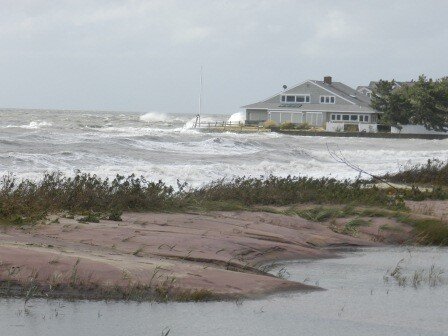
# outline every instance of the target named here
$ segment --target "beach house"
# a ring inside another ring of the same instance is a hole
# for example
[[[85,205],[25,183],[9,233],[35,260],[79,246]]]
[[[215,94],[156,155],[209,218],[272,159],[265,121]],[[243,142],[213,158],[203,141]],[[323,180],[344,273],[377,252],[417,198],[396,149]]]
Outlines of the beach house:
[[[256,103],[244,106],[247,124],[256,124],[271,120],[280,125],[286,122],[291,122],[295,124],[305,124],[330,131],[344,130],[345,125],[357,125],[356,128],[360,131],[375,132],[377,128],[378,117],[380,113],[370,107],[370,97],[340,82],[334,82],[330,76],[325,76],[323,81],[315,80],[307,80],[290,88],[283,86],[284,90],[271,97]]]

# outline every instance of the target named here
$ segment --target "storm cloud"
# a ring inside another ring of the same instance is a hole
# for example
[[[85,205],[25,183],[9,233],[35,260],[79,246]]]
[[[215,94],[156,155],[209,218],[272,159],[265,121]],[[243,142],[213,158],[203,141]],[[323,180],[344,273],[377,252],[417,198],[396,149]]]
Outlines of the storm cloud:
[[[448,1],[427,1],[336,1],[250,0],[228,1],[200,0],[192,1],[160,0],[98,1],[0,0],[0,107],[24,108],[83,109],[145,111],[153,110],[171,113],[195,113],[198,107],[199,75],[201,65],[204,70],[204,109],[206,113],[234,113],[240,106],[271,95],[280,90],[283,84],[291,85],[306,79],[320,79],[327,74],[352,86],[362,85],[379,78],[403,80],[414,79],[423,73],[436,78],[447,75],[448,42]]]

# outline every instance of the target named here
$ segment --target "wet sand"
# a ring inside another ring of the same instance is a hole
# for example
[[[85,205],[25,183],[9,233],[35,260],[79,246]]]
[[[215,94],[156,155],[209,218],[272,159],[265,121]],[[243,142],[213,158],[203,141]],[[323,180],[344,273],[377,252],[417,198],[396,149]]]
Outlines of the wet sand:
[[[350,219],[339,219],[335,222],[312,222],[296,216],[289,216],[265,212],[212,212],[208,213],[173,214],[161,213],[125,213],[121,222],[102,220],[98,223],[80,223],[75,219],[59,218],[59,223],[46,223],[25,227],[3,227],[0,236],[0,279],[3,284],[8,281],[24,286],[32,282],[50,288],[67,288],[75,283],[97,288],[128,288],[132,286],[170,286],[171,290],[194,291],[208,291],[220,298],[255,297],[281,291],[298,290],[312,290],[317,288],[268,274],[264,265],[277,261],[314,258],[328,258],[337,256],[337,248],[352,246],[372,246],[403,243],[408,239],[411,228],[392,219],[372,218],[369,226],[360,227],[356,237],[335,232],[334,225],[342,225]],[[385,224],[394,229],[385,231],[380,230]]]

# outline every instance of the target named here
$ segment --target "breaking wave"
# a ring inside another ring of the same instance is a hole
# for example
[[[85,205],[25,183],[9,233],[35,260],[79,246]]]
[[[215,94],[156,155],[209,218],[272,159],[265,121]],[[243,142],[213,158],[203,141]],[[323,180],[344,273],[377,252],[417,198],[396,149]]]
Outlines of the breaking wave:
[[[179,117],[181,116],[170,115],[166,113],[162,112],[153,111],[144,114],[139,117],[139,120],[146,123],[163,123],[167,124],[180,123],[184,123],[188,120],[185,117],[183,118]]]
[[[32,129],[38,129],[43,127],[47,127],[54,125],[50,122],[44,121],[32,121],[28,124],[22,125],[7,125],[2,128],[13,128]]]

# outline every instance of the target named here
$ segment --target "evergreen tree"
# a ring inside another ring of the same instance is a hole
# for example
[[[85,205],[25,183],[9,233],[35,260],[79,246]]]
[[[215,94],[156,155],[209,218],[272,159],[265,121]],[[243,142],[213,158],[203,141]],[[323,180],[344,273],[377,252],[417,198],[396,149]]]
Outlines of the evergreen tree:
[[[380,80],[373,91],[372,96],[371,107],[383,113],[381,120],[385,123],[399,127],[401,125],[410,123],[411,113],[409,100],[404,89],[395,89],[395,80],[389,81]]]
[[[414,124],[424,125],[428,130],[444,131],[448,131],[448,79],[446,77],[436,81],[429,79],[422,75],[416,83],[408,89],[412,109],[410,121]]]

